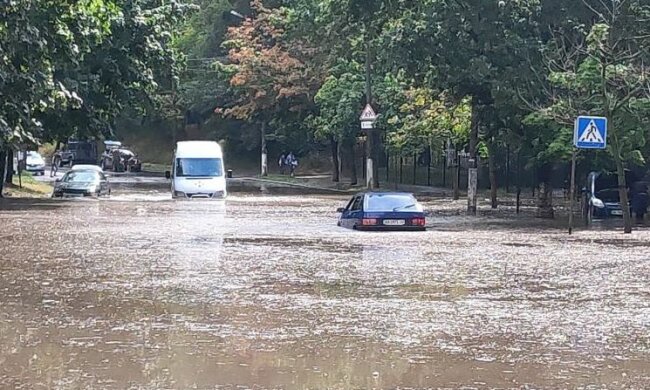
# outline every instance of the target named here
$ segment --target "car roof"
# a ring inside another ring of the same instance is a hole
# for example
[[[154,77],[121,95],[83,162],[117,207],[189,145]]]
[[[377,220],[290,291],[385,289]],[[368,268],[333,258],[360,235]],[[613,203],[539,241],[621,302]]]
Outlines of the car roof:
[[[70,171],[91,171],[102,172],[104,171],[100,167],[96,165],[84,164],[77,164],[79,165],[75,165],[74,164]]]
[[[388,191],[384,192],[380,191],[368,191],[364,192],[361,192],[356,194],[355,196],[376,195],[392,195],[409,196],[414,197],[414,193],[404,192],[392,192]]]
[[[221,158],[223,157],[220,145],[214,141],[182,141],[177,143],[175,154],[175,158]]]

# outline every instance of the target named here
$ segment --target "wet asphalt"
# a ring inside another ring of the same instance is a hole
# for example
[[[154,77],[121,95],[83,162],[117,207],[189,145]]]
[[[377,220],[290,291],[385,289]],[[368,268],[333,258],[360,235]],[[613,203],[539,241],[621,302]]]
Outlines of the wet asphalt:
[[[640,229],[628,237],[609,229],[580,230],[570,238],[559,226],[504,211],[471,219],[461,214],[465,202],[425,198],[429,228],[425,233],[363,233],[337,228],[335,210],[347,201],[341,196],[233,191],[227,201],[172,201],[162,182],[146,179],[116,185],[110,200],[5,200],[0,202],[0,388],[25,389],[418,389],[428,388],[499,389],[646,389],[650,381],[650,230]]]

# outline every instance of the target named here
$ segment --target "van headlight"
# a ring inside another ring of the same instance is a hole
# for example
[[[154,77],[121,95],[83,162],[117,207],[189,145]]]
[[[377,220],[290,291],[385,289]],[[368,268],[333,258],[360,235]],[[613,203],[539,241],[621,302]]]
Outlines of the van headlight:
[[[604,208],[605,206],[602,200],[601,200],[597,198],[592,198],[592,205],[597,208]]]

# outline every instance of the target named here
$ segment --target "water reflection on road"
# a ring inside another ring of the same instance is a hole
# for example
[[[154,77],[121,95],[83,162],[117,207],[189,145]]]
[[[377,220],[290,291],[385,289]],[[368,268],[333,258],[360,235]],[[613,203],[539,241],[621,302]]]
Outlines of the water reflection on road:
[[[432,200],[427,207],[437,211],[429,221],[433,228],[425,233],[359,233],[336,228],[334,210],[343,203],[343,198],[320,196],[255,196],[236,194],[225,202],[168,200],[168,195],[151,188],[98,201],[40,201],[5,203],[0,213],[2,256],[0,270],[0,388],[283,388],[287,389],[426,388],[578,388],[644,388],[650,381],[650,312],[649,231],[638,232],[628,238],[607,231],[581,232],[571,238],[556,229],[537,231],[522,221],[514,225],[483,219],[478,222],[456,215],[460,204]]]

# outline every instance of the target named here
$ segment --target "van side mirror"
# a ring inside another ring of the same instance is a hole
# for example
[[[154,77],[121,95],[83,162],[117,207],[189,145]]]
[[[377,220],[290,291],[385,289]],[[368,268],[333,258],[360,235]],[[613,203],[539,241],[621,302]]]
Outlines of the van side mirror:
[[[61,179],[60,178],[56,178],[55,181],[57,183],[61,182]]]
[[[345,212],[345,208],[337,208],[337,213],[341,213]]]
[[[165,177],[166,179],[170,179],[171,177],[171,172],[169,171],[165,171]]]

